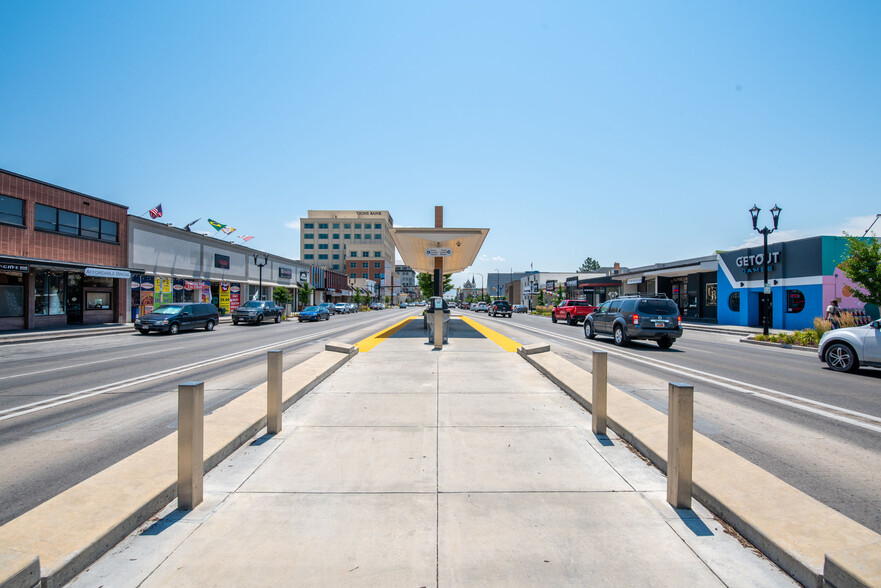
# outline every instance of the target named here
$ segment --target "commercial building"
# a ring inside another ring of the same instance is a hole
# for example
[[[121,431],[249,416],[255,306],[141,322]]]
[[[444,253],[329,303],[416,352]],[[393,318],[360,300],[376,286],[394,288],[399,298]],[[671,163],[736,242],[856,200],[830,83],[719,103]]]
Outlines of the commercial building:
[[[128,264],[128,234],[127,207],[75,191],[0,169],[0,330],[29,329],[81,324],[124,322],[128,313],[127,288],[131,273]]]
[[[350,281],[359,279],[377,282],[377,297],[388,296],[392,299],[396,293],[395,269],[395,249],[388,230],[393,226],[393,219],[388,211],[354,211],[308,210],[306,218],[300,218],[300,258],[304,262],[346,274]]]
[[[418,286],[416,278],[416,273],[410,266],[404,265],[395,265],[395,272],[397,280],[400,285],[399,291],[401,295],[402,299],[414,299],[419,298]]]
[[[323,299],[345,288],[345,278],[337,272],[337,277],[329,293],[324,271],[315,274],[311,265],[200,234],[148,219],[129,216],[129,236],[130,266],[139,270],[131,278],[131,318],[150,311],[156,306],[173,302],[212,302],[224,314],[230,312],[251,298],[271,299],[274,287],[282,286],[289,290],[292,300],[292,309],[297,309],[297,291],[306,284],[312,284],[317,296]]]

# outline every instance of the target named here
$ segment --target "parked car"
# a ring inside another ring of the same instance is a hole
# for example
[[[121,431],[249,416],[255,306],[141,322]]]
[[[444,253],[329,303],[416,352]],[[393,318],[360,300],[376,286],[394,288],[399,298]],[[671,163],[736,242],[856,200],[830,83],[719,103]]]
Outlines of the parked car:
[[[311,321],[329,320],[330,316],[330,313],[326,307],[322,306],[308,306],[301,310],[298,315],[298,322]]]
[[[349,314],[350,312],[350,308],[347,303],[335,303],[334,306],[336,310],[337,313],[342,314]]]
[[[598,308],[586,301],[574,300],[562,300],[559,304],[553,307],[551,314],[551,319],[554,324],[559,320],[565,320],[568,325],[573,326],[583,322],[589,314],[595,311]]]
[[[143,315],[134,321],[134,328],[143,334],[147,334],[152,331],[165,332],[173,335],[182,330],[192,330],[198,328],[203,328],[207,331],[212,331],[218,322],[219,316],[218,309],[211,303],[173,303],[155,309],[150,313]]]
[[[233,324],[236,325],[240,322],[251,323],[259,325],[265,320],[273,320],[278,323],[285,310],[271,301],[261,300],[249,300],[244,305],[240,306],[233,311],[231,315]]]
[[[355,302],[351,302],[349,303],[345,303],[348,305],[350,313],[355,313],[359,312],[360,308],[359,308],[358,304],[354,303]]]
[[[845,372],[855,371],[861,366],[881,368],[881,320],[876,320],[866,325],[836,329],[826,332],[820,340],[818,347],[818,354],[820,361],[825,361],[830,368],[836,371]]]
[[[316,305],[325,308],[331,316],[339,313],[336,307],[333,303],[325,302],[326,303],[321,303]]]
[[[675,340],[682,335],[681,318],[678,306],[663,294],[655,295],[629,295],[605,302],[594,312],[589,315],[584,323],[585,338],[592,339],[598,334],[611,334],[616,345],[623,346],[632,340],[641,339],[655,340],[662,349],[670,348]]]
[[[512,317],[512,308],[509,302],[505,300],[496,300],[491,303],[487,312],[491,316],[503,316]]]
[[[515,313],[527,313],[528,309],[526,305],[519,304],[517,305],[513,305],[511,310]]]
[[[487,312],[488,308],[488,306],[486,302],[480,301],[476,306],[475,308],[473,305],[472,309],[476,312]]]

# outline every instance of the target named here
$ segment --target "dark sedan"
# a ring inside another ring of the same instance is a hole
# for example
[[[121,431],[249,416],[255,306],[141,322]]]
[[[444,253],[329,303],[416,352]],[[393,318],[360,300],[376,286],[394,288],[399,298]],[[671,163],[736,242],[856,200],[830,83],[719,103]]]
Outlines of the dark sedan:
[[[300,311],[298,317],[298,322],[310,321],[329,320],[330,314],[327,308],[319,306],[309,306]]]

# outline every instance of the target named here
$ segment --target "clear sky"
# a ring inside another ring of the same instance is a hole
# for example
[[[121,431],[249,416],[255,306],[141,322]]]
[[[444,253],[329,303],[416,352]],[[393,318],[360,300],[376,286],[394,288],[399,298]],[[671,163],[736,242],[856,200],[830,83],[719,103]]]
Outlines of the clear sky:
[[[881,2],[775,1],[474,2],[70,1],[9,0],[0,4],[0,167],[125,205],[137,216],[161,202],[165,221],[180,226],[201,217],[194,230],[209,231],[208,217],[255,237],[248,245],[292,258],[299,257],[298,219],[309,209],[390,210],[397,226],[432,226],[434,205],[444,205],[446,226],[491,228],[474,272],[539,270],[574,272],[586,257],[630,267],[707,255],[758,241],[747,210],[755,203],[763,209],[759,227],[772,222],[767,211],[776,203],[784,210],[774,240],[866,230],[881,207]],[[453,277],[460,285],[472,272]]]

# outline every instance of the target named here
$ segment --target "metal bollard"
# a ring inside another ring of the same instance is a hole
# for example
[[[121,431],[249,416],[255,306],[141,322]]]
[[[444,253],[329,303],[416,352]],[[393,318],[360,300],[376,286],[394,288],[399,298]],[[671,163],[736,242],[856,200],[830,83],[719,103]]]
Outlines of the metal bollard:
[[[283,353],[281,350],[272,350],[267,352],[267,434],[278,434],[282,429],[282,375]]]
[[[182,510],[191,510],[203,501],[203,478],[204,470],[203,459],[204,409],[204,382],[190,382],[179,385],[178,434],[178,508]]]
[[[592,355],[593,356],[592,379],[592,403],[591,407],[592,419],[592,430],[595,435],[606,435],[607,423],[607,387],[608,353],[604,351],[594,351]]]
[[[693,449],[693,386],[681,383],[670,383],[668,393],[667,502],[676,509],[691,509],[692,479]]]

